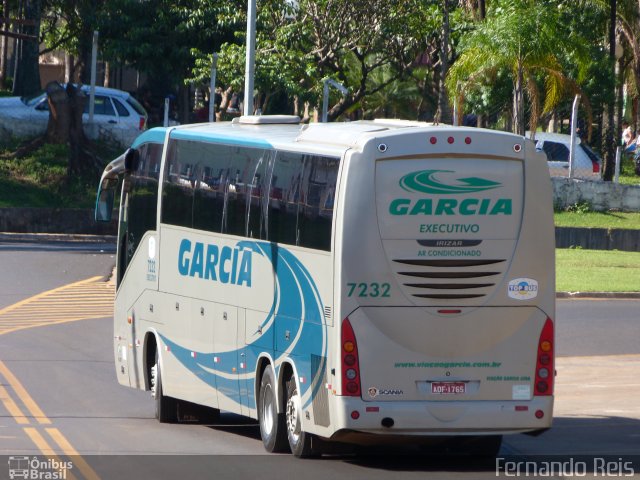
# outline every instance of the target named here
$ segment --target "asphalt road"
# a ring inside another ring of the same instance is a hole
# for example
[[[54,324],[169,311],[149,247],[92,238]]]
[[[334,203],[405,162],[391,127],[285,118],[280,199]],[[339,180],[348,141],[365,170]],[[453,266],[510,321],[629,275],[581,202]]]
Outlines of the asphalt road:
[[[473,460],[430,458],[419,455],[407,457],[388,451],[367,455],[325,457],[319,460],[298,460],[289,455],[265,455],[256,423],[224,412],[218,425],[160,425],[154,418],[154,408],[149,393],[121,387],[116,383],[112,351],[112,319],[107,317],[26,329],[0,336],[0,451],[0,455],[43,455],[47,447],[73,462],[75,478],[227,478],[242,479],[254,476],[263,479],[299,475],[308,480],[333,476],[348,478],[387,479],[390,475],[402,478],[492,478],[496,476],[495,464]],[[506,437],[501,454],[508,455],[579,453],[625,455],[640,452],[640,415],[628,414],[623,400],[621,409],[597,415],[616,390],[592,389],[588,393],[592,410],[578,410],[584,406],[580,396],[574,398],[570,380],[584,373],[585,363],[605,364],[599,358],[616,359],[615,370],[624,370],[627,358],[632,359],[636,374],[640,349],[639,300],[572,300],[557,301],[557,340],[559,354],[559,376],[568,386],[558,385],[555,427],[538,438],[519,435]],[[110,274],[114,261],[113,253],[106,253],[10,248],[0,248],[0,309],[38,293],[91,277]],[[637,404],[637,390],[625,391],[620,395]],[[12,398],[21,415],[8,409],[7,395]],[[597,369],[589,386],[597,386]],[[0,462],[0,478],[5,478],[6,471]],[[610,375],[618,384],[626,381]]]

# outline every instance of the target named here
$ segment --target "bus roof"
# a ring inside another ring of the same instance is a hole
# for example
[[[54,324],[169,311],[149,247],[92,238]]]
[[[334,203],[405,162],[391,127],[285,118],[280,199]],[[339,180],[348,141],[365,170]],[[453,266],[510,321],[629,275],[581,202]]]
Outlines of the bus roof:
[[[266,116],[245,116],[237,118],[230,122],[222,122],[191,124],[174,127],[161,127],[150,129],[139,136],[131,147],[135,148],[144,142],[164,143],[166,132],[170,131],[170,138],[208,142],[217,142],[234,145],[263,148],[274,148],[292,151],[302,151],[327,155],[340,156],[345,150],[355,147],[363,141],[373,136],[380,137],[397,134],[398,130],[411,131],[418,129],[425,131],[433,131],[452,126],[448,125],[435,125],[423,122],[389,119],[380,119],[369,121],[299,124],[294,116]],[[513,135],[503,132],[495,131],[496,134]],[[452,127],[457,129],[468,130],[464,127]],[[480,129],[473,128],[477,133]]]

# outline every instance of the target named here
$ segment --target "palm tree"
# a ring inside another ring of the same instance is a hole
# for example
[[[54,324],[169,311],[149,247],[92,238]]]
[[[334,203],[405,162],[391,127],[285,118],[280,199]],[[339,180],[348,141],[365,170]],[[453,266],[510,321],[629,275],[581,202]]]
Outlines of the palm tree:
[[[564,50],[572,50],[574,56],[581,51],[581,46],[571,42],[564,33],[556,11],[547,5],[531,0],[493,1],[484,22],[479,23],[461,42],[462,53],[449,71],[447,85],[451,96],[467,92],[491,82],[500,72],[507,72],[513,83],[513,131],[521,135],[525,134],[524,107],[525,90],[531,103],[530,130],[535,131],[540,114],[551,111],[567,93],[579,92],[578,84],[563,73],[563,67],[560,61],[560,53]],[[542,95],[536,81],[539,76],[544,82],[544,101],[541,108]]]

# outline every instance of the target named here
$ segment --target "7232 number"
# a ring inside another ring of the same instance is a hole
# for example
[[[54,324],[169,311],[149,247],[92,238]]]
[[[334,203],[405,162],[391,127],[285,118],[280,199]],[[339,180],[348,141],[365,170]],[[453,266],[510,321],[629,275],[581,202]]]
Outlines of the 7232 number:
[[[370,297],[374,298],[379,297],[390,297],[390,283],[384,283],[380,284],[375,282],[373,283],[368,283],[362,282],[360,283],[347,283],[348,291],[346,296],[350,297],[354,296],[359,297]]]

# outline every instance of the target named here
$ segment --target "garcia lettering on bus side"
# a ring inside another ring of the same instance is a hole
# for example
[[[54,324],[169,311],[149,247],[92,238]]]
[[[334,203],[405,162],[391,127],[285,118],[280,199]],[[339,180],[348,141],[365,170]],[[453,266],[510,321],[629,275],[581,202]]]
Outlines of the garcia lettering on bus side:
[[[251,287],[252,257],[252,251],[237,245],[233,247],[225,246],[220,247],[214,244],[206,244],[199,242],[192,243],[189,239],[181,239],[178,255],[178,270],[181,276],[197,277],[202,279],[216,281],[220,283]]]

